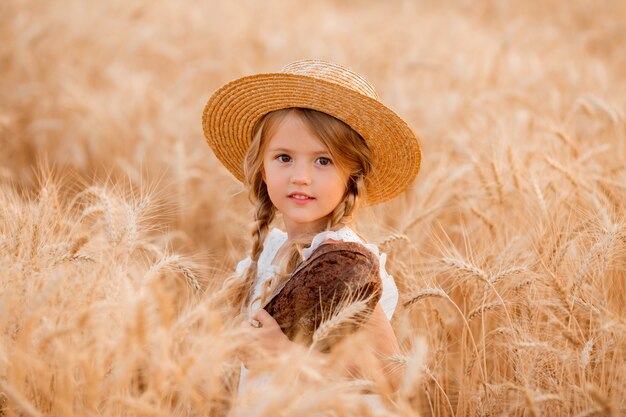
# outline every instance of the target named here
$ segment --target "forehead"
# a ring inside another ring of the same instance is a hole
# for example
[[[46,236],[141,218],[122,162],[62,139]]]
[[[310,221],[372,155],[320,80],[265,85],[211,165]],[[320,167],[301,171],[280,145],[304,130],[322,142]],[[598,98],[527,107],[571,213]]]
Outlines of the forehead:
[[[301,116],[291,111],[283,117],[270,131],[267,138],[267,149],[270,150],[279,148],[305,152],[328,152],[326,145],[317,137]]]

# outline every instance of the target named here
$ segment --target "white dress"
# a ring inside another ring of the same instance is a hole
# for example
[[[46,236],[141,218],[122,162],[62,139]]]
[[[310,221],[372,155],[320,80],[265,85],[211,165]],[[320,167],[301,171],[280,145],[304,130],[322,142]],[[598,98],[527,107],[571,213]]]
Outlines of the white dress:
[[[310,246],[301,252],[305,261],[325,241],[330,240],[360,243],[375,254],[379,258],[380,274],[382,282],[382,293],[379,303],[387,318],[391,320],[398,301],[398,290],[392,276],[388,274],[385,268],[386,254],[380,253],[376,245],[365,243],[351,228],[345,227],[337,231],[322,231],[314,237]],[[259,257],[257,268],[257,278],[248,311],[248,319],[260,308],[260,301],[263,284],[278,272],[279,267],[272,263],[278,251],[288,238],[287,233],[279,229],[273,228],[268,234],[264,242],[263,250]],[[239,396],[251,389],[264,385],[267,379],[267,375],[252,379],[248,379],[248,371],[242,364],[239,383]],[[248,257],[238,263],[236,270],[236,274],[243,274],[251,263],[251,259]]]

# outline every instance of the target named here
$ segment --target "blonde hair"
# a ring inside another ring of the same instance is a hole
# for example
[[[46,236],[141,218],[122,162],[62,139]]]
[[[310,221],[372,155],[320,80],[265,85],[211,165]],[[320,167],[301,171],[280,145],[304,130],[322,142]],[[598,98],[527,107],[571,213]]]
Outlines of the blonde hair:
[[[365,195],[367,177],[371,170],[372,162],[371,152],[360,135],[345,123],[325,113],[310,109],[298,108],[287,108],[268,113],[255,126],[252,142],[245,156],[244,163],[245,184],[249,191],[249,197],[255,209],[255,221],[251,231],[252,243],[250,258],[252,262],[243,276],[236,291],[238,299],[242,302],[242,309],[249,303],[258,269],[257,263],[271,224],[276,214],[276,209],[270,199],[266,185],[263,179],[263,155],[269,138],[285,116],[291,113],[301,118],[319,140],[325,145],[336,164],[349,174],[343,199],[328,216],[325,230],[337,230],[350,223],[354,212]],[[280,279],[291,274],[301,260],[301,249],[311,244],[311,236],[292,243],[283,273],[276,278]],[[275,280],[269,280],[263,291],[262,303],[269,289],[279,283]]]

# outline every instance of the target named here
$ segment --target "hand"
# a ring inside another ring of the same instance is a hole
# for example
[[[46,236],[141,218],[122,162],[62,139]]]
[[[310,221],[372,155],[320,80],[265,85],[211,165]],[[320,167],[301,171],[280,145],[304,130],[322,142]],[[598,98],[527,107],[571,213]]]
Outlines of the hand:
[[[245,320],[238,326],[243,330],[246,335],[245,345],[250,347],[244,351],[239,351],[239,357],[249,369],[250,362],[255,356],[251,355],[255,350],[259,350],[266,355],[276,355],[292,346],[292,343],[282,331],[280,327],[273,317],[265,309],[260,309],[251,317],[253,321],[258,322],[258,326],[254,325],[249,320]]]
[[[286,349],[291,345],[290,341],[280,328],[280,327],[274,318],[264,309],[260,309],[252,315],[252,319],[257,321],[260,325],[257,329],[253,327],[252,336],[255,343],[267,353],[272,354],[277,354]]]

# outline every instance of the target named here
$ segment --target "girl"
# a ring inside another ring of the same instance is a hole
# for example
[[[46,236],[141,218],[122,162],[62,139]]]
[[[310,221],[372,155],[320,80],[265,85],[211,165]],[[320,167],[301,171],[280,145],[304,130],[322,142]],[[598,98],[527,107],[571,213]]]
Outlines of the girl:
[[[419,170],[420,152],[417,137],[402,119],[381,103],[372,86],[359,76],[346,68],[322,61],[300,61],[288,65],[279,73],[259,74],[238,79],[220,88],[208,101],[203,114],[203,130],[208,143],[224,166],[248,187],[255,214],[250,256],[238,264],[236,275],[227,283],[250,320],[245,325],[250,329],[254,341],[267,351],[280,351],[294,343],[293,328],[310,335],[319,325],[319,314],[326,306],[297,313],[303,304],[316,302],[315,296],[306,297],[307,291],[318,295],[335,291],[339,282],[347,292],[355,288],[367,288],[362,298],[369,300],[369,308],[359,323],[380,356],[399,354],[398,344],[389,322],[397,305],[398,293],[392,277],[385,271],[385,255],[379,253],[376,245],[366,244],[350,227],[353,214],[359,206],[381,203],[399,194],[411,183]],[[253,382],[262,383],[262,378],[249,380],[246,368],[242,367],[239,390],[243,391]],[[277,214],[281,215],[285,231],[269,228]],[[393,386],[397,381],[397,375],[387,375]],[[280,308],[292,308],[287,314],[280,314]],[[284,317],[283,323],[278,323],[274,317]],[[263,306],[273,312],[274,318]]]

